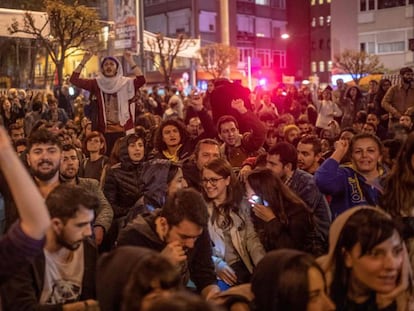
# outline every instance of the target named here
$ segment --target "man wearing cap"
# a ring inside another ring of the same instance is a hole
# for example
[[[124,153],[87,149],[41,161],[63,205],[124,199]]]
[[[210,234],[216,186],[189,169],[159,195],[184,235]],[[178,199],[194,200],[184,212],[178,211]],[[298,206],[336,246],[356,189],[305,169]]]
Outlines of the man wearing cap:
[[[92,115],[92,129],[100,132],[104,134],[108,148],[109,154],[116,139],[124,135],[125,132],[133,132],[134,124],[135,107],[133,100],[138,89],[145,84],[145,79],[139,67],[135,64],[131,52],[125,50],[124,58],[129,65],[136,78],[124,77],[122,67],[119,61],[115,58],[110,56],[104,58],[101,64],[101,71],[96,79],[85,79],[79,78],[81,70],[93,55],[91,52],[87,51],[79,65],[72,74],[70,81],[73,85],[84,89],[90,91],[91,95]]]
[[[384,109],[390,113],[390,119],[389,128],[393,124],[399,122],[399,118],[405,113],[410,114],[414,112],[414,87],[413,80],[414,76],[413,69],[405,67],[400,69],[401,82],[397,84],[390,87],[384,97],[381,104]]]

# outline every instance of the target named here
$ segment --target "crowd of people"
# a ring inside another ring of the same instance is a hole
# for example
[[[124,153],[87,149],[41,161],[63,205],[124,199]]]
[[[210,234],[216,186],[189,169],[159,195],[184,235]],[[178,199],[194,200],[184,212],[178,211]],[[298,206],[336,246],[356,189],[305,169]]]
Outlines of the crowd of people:
[[[10,88],[0,99],[0,116],[7,131],[0,127],[0,190],[4,216],[0,247],[1,259],[0,288],[3,310],[123,310],[296,310],[365,310],[404,311],[414,310],[414,132],[414,74],[412,68],[401,68],[400,81],[393,86],[389,80],[371,81],[366,92],[339,79],[334,87],[320,89],[315,86],[279,86],[270,92],[259,87],[252,92],[238,83],[223,79],[210,80],[205,94],[195,89],[186,96],[174,87],[165,87],[163,96],[156,86],[144,91],[145,78],[130,52],[124,52],[124,65],[115,57],[104,57],[96,79],[82,78],[82,69],[93,55],[87,51],[68,81],[88,96],[71,98],[68,84],[53,92],[32,93]]]

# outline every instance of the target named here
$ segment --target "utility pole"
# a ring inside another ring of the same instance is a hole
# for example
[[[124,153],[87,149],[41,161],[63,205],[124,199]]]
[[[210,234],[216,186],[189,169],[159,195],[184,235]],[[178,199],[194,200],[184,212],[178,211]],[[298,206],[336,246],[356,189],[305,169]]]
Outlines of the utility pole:
[[[220,26],[221,39],[221,43],[226,45],[230,45],[230,41],[229,22],[229,5],[228,0],[219,0],[220,2]],[[230,67],[228,66],[224,72],[224,77],[228,79],[230,78]]]

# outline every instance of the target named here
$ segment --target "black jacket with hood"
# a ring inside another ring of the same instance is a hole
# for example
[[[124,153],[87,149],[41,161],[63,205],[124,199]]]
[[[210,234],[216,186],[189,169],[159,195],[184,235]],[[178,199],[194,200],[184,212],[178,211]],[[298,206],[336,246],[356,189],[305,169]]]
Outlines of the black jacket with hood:
[[[202,290],[206,287],[217,283],[212,260],[212,254],[211,241],[206,227],[202,234],[195,243],[194,248],[188,249],[187,256],[187,267],[182,276],[183,284],[187,284],[189,278],[193,281],[198,291]],[[139,215],[123,229],[120,232],[118,240],[118,246],[128,245],[146,247],[160,252],[167,246],[166,242],[161,240],[156,231],[155,219],[159,216],[159,209],[153,212]]]

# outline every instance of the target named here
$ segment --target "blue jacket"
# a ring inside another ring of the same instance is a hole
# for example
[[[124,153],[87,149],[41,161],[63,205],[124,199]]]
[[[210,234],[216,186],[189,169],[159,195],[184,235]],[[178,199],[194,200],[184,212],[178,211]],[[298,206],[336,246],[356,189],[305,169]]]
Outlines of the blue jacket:
[[[343,212],[352,207],[360,205],[369,205],[376,206],[382,193],[382,189],[379,184],[371,185],[367,183],[365,178],[360,174],[350,165],[340,165],[336,160],[329,158],[323,162],[323,163],[315,173],[315,180],[317,185],[322,193],[330,195],[332,198],[330,203],[333,219]]]

